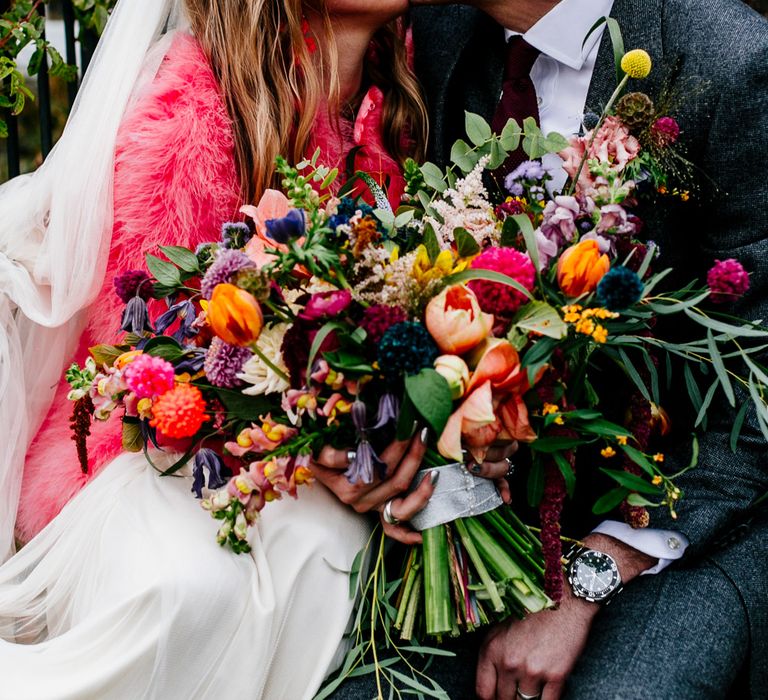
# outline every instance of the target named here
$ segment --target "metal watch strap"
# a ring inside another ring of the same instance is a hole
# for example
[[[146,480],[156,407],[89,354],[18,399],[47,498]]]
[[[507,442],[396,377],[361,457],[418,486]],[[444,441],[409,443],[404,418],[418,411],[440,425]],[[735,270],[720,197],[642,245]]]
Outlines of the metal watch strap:
[[[580,595],[574,589],[572,579],[572,565],[579,556],[590,551],[598,551],[576,542],[571,547],[565,555],[566,567],[568,581],[575,595],[587,601],[606,606],[623,590],[624,584],[619,573],[619,583],[617,587],[607,595],[604,599],[600,600]],[[615,565],[615,559],[610,555],[603,553],[611,558]]]

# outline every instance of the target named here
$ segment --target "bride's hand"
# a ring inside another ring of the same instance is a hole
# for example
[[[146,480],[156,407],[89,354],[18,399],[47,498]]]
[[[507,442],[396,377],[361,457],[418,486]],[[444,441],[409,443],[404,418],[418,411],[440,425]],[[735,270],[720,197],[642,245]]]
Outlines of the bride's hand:
[[[407,521],[426,506],[434,490],[433,479],[424,478],[418,488],[406,496],[401,495],[407,491],[420,467],[426,448],[428,432],[424,429],[410,440],[393,442],[380,454],[380,458],[386,465],[386,474],[382,481],[377,476],[372,484],[350,484],[344,473],[349,466],[348,453],[325,446],[312,465],[312,470],[316,478],[335,494],[338,499],[360,513],[376,511],[381,515],[387,503],[391,501],[389,514],[400,523],[394,524],[381,520],[386,535],[406,544],[419,544],[422,536],[407,525]]]
[[[484,461],[480,463],[472,461],[471,456],[468,458],[467,467],[474,475],[493,480],[503,501],[507,504],[511,503],[511,490],[506,477],[510,476],[513,469],[511,458],[517,451],[519,446],[517,441],[498,443],[490,447]]]

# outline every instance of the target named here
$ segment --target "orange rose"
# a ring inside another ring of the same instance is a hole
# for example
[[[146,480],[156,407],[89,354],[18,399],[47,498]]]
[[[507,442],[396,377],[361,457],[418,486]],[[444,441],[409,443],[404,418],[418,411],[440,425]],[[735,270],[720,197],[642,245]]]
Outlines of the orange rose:
[[[466,286],[459,284],[447,288],[428,303],[425,314],[425,323],[428,330],[442,352],[446,354],[462,355],[472,349],[491,334],[494,321],[493,315],[482,312],[475,294]]]
[[[207,311],[208,320],[215,334],[230,345],[247,346],[255,342],[259,337],[264,324],[263,315],[259,303],[250,293],[231,284],[219,284],[214,289]]]
[[[610,268],[610,262],[608,256],[600,253],[597,241],[589,239],[572,246],[565,250],[558,261],[557,272],[557,279],[562,291],[570,297],[577,297],[595,290],[600,281]]]

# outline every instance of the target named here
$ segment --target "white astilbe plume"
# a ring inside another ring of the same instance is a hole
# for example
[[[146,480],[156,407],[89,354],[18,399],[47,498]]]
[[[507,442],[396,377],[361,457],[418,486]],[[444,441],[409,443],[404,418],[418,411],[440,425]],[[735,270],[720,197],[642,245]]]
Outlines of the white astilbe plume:
[[[370,303],[397,306],[407,309],[413,309],[418,293],[418,286],[412,274],[416,253],[412,252],[392,260],[389,252],[382,248],[366,248],[355,270],[362,279],[354,286],[353,295],[356,300]]]
[[[258,356],[254,354],[244,365],[241,373],[236,376],[245,383],[252,385],[241,391],[245,395],[256,396],[285,392],[289,387],[289,383],[281,377]],[[281,348],[285,334],[289,327],[288,324],[278,324],[269,328],[264,328],[258,340],[258,346],[261,351],[274,365],[287,374],[288,370],[282,357]]]
[[[425,223],[431,224],[435,231],[442,249],[449,249],[454,241],[454,232],[456,228],[465,228],[482,247],[490,243],[496,245],[499,241],[498,223],[488,199],[488,194],[483,183],[483,173],[490,159],[485,155],[466,177],[457,181],[455,187],[447,189],[431,206],[442,218],[444,223],[430,217],[425,217]]]

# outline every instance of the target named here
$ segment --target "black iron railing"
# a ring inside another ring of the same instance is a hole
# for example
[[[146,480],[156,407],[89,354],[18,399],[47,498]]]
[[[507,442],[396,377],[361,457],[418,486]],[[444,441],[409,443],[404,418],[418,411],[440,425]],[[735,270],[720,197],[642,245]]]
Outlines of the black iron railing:
[[[49,153],[75,100],[80,81],[87,68],[99,38],[93,31],[82,31],[76,21],[74,9],[70,0],[62,0],[39,4],[38,12],[48,15],[51,20],[64,23],[64,44],[63,53],[68,64],[77,68],[77,76],[71,81],[50,78],[47,55],[43,59],[40,71],[31,85],[36,93],[34,104],[29,104],[18,117],[7,111],[4,117],[8,125],[8,137],[0,142],[0,149],[5,148],[6,172],[0,171],[0,180],[13,177],[38,165]],[[7,9],[10,0],[0,0],[0,11]]]

